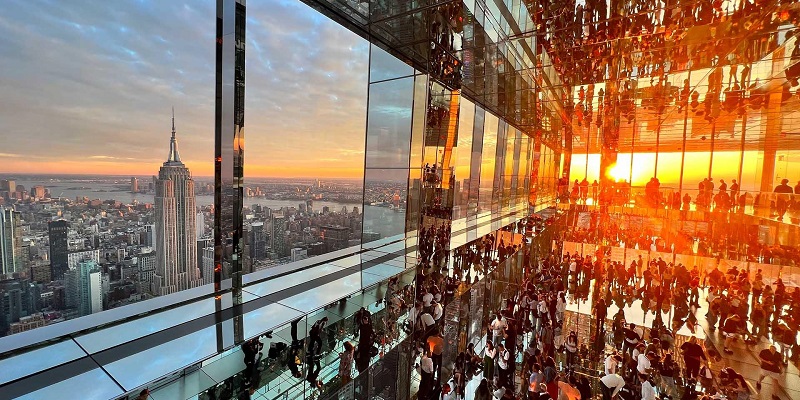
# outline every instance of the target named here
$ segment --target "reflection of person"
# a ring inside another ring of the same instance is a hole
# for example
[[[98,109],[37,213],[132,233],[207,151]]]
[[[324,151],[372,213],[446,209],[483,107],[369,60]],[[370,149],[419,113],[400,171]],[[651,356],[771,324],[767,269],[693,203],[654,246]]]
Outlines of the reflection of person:
[[[761,372],[756,385],[759,390],[761,389],[761,382],[767,375],[777,381],[780,377],[782,359],[781,361],[781,356],[777,351],[775,345],[770,345],[768,349],[762,350],[759,354]]]
[[[146,400],[150,397],[149,396],[150,393],[148,389],[143,389],[140,393],[136,400]]]
[[[374,342],[373,338],[374,332],[370,318],[366,316],[363,316],[359,331],[359,339],[357,349],[357,355],[356,364],[359,372],[362,372],[368,368],[371,357],[370,351],[371,353]]]
[[[776,206],[778,215],[777,219],[782,219],[788,207],[788,203],[790,195],[794,192],[792,188],[788,185],[789,181],[788,179],[782,179],[781,184],[775,187],[774,192],[778,194],[776,201]]]
[[[312,353],[318,353],[322,351],[323,345],[321,335],[324,328],[328,321],[328,317],[324,317],[314,323],[309,331],[309,338],[310,342],[308,351]]]

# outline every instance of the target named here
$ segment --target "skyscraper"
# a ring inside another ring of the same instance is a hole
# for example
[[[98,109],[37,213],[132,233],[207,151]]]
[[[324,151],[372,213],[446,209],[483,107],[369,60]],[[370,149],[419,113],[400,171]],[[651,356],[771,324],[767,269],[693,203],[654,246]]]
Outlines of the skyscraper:
[[[264,222],[253,222],[249,233],[250,257],[254,259],[262,259],[265,257],[266,247],[266,234],[264,230]]]
[[[150,247],[155,247],[155,240],[156,242],[155,233],[155,225],[144,225],[143,239],[140,240],[145,246]]]
[[[203,283],[197,266],[196,217],[194,183],[187,167],[182,163],[178,151],[173,114],[169,156],[160,169],[156,185],[155,201],[156,235],[156,275],[154,279],[154,289],[160,296],[195,287]]]
[[[76,268],[71,269],[65,273],[66,288],[67,294],[67,307],[77,309],[78,315],[83,316],[102,311],[103,309],[103,290],[102,273],[97,263],[91,259],[79,262]]]
[[[196,234],[198,238],[203,238],[205,235],[205,220],[204,215],[202,212],[198,212],[196,216],[196,229],[197,233]]]
[[[48,222],[49,252],[51,268],[51,276],[53,280],[59,280],[63,279],[63,275],[68,268],[68,224],[66,220],[58,220]]]
[[[0,207],[0,274],[11,274],[18,271],[22,268],[22,231],[21,218],[19,213],[10,208]]]
[[[136,177],[132,177],[131,180],[130,185],[130,189],[131,193],[136,193],[139,191],[138,184],[138,180]]]
[[[272,249],[278,259],[289,255],[289,249],[286,242],[286,219],[284,215],[273,214],[272,227],[272,233],[271,237],[272,241]]]

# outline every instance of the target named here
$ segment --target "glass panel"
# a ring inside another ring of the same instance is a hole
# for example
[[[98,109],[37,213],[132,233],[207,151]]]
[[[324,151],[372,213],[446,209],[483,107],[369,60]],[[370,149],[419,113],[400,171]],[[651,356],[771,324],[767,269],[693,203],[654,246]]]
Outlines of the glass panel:
[[[391,79],[410,76],[414,74],[413,68],[374,44],[370,44],[370,55],[369,82],[374,82]]]
[[[478,207],[482,160],[482,154],[484,139],[484,123],[485,113],[484,108],[476,107],[474,127],[473,128],[473,137],[470,173],[469,194],[467,208],[468,206],[468,216],[472,217],[476,216]]]
[[[133,321],[109,327],[99,331],[76,337],[75,339],[85,350],[91,354],[119,345],[138,338],[143,337],[200,317],[213,314],[215,310],[215,299],[206,299],[188,305],[169,310]]]
[[[30,351],[12,357],[6,358],[0,361],[0,385],[40,371],[78,359],[86,355],[86,352],[82,350],[78,344],[71,340],[68,340],[43,348]]]
[[[496,149],[498,141],[498,125],[499,121],[497,117],[490,113],[485,113],[485,120],[481,163],[480,178],[479,213],[490,212],[492,208],[492,200],[494,185]]]
[[[32,393],[26,393],[26,397],[34,399],[49,399],[62,397],[66,393],[80,393],[81,397],[88,398],[106,399],[115,397],[123,394],[123,392],[117,384],[99,367],[90,371],[67,379],[59,382],[54,382],[50,385]],[[87,386],[87,382],[92,383]]]
[[[150,348],[144,349],[126,358],[103,365],[110,375],[127,390],[131,390],[139,386],[144,382],[149,382],[206,358],[217,353],[216,327],[212,326],[198,331],[189,333],[181,338]],[[143,365],[147,365],[147,368],[139,368]]]
[[[398,235],[403,235],[405,231],[405,217],[406,209],[403,199],[407,198],[408,169],[367,169],[365,176],[365,188],[363,230],[362,243],[366,244],[373,241]]]
[[[412,105],[414,93],[414,77],[409,77],[395,80],[370,84],[366,149],[366,168],[409,168],[409,159],[412,111]]]
[[[498,213],[501,208],[501,200],[503,196],[503,190],[505,170],[505,159],[508,146],[508,126],[506,122],[502,120],[499,120],[499,124],[497,138],[496,155],[494,170],[492,200],[492,209],[493,213]],[[513,157],[513,151],[512,154],[508,157]]]
[[[473,125],[475,117],[475,107],[474,103],[462,98],[459,115],[459,126],[458,141],[454,150],[455,154],[455,166],[454,179],[456,187],[454,191],[455,195],[453,215],[454,220],[466,217],[467,211],[467,205],[470,188],[470,172],[472,151]]]

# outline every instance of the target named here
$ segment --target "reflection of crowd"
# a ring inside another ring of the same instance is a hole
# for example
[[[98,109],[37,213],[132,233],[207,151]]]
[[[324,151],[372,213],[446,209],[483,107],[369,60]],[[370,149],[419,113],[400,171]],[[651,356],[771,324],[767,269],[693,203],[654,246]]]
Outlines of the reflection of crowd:
[[[691,234],[677,229],[677,226],[670,226],[669,232],[654,232],[650,227],[638,228],[633,226],[627,227],[617,223],[612,223],[597,213],[592,212],[593,226],[602,226],[602,229],[589,228],[570,228],[564,232],[564,241],[601,244],[616,247],[709,257],[718,257],[735,260],[786,265],[800,265],[800,249],[792,246],[771,245],[760,241],[758,229],[749,229],[739,224],[722,220],[713,221],[714,230],[695,230]]]
[[[565,240],[681,254],[694,254],[768,263],[772,262],[800,266],[800,251],[792,246],[770,245],[760,237],[758,229],[733,218],[728,218],[729,213],[744,214],[751,203],[756,215],[773,217],[779,220],[786,218],[787,212],[800,212],[800,180],[793,188],[789,184],[789,180],[784,178],[772,193],[753,193],[742,191],[736,179],[731,180],[730,187],[725,179],[706,178],[699,182],[694,197],[688,192],[664,190],[654,176],[642,190],[633,190],[627,182],[614,182],[598,184],[575,180],[570,191],[563,178],[560,183],[561,202],[567,201],[573,204],[595,204],[600,212],[589,211],[590,218],[580,225],[576,220],[574,226],[565,231]],[[689,212],[693,210],[702,212],[702,223],[708,224],[709,229],[685,231],[677,224],[671,224],[657,232],[650,227],[637,228],[634,223],[627,227],[610,217],[608,206],[632,206],[639,208],[650,208],[680,210],[681,220],[690,221]]]
[[[777,1],[746,1],[725,3],[729,9],[723,9],[722,2],[703,1],[666,4],[655,2],[626,2],[596,0],[581,2],[562,0],[554,2],[540,2],[535,4],[531,16],[536,27],[537,42],[550,52],[555,66],[566,80],[577,86],[584,82],[605,80],[608,76],[635,77],[656,77],[676,71],[726,65],[742,65],[743,69],[732,68],[730,79],[745,87],[749,82],[751,64],[778,46],[778,27],[784,23],[798,21],[797,11],[781,8],[780,12],[763,12],[779,5]],[[704,35],[703,40],[684,40],[689,34]]]
[[[733,354],[733,342],[742,341],[750,348],[768,342],[759,357],[762,370],[757,385],[758,391],[765,376],[779,379],[790,359],[796,360],[800,354],[795,348],[800,319],[800,289],[788,290],[781,280],[766,283],[759,269],[751,279],[748,271],[715,269],[705,276],[695,267],[689,268],[656,259],[646,263],[640,258],[627,266],[604,259],[567,253],[561,258],[554,252],[533,262],[525,271],[525,279],[516,293],[509,297],[489,325],[483,365],[476,373],[488,379],[488,386],[504,396],[513,392],[516,353],[523,350],[520,380],[529,383],[527,394],[530,399],[588,399],[593,397],[588,380],[598,368],[603,370],[598,385],[604,399],[655,399],[656,393],[677,398],[708,398],[712,395],[725,395],[729,398],[746,399],[752,394],[742,374],[729,367],[712,372],[711,361],[721,358],[721,353]],[[589,292],[593,292],[592,329],[588,334],[590,342],[581,343],[575,322],[565,325],[565,310],[568,302],[586,300]],[[706,317],[713,336],[716,327],[720,330],[723,346],[720,353],[710,338],[703,342],[692,336],[682,344],[676,339],[676,332],[683,327],[699,334],[700,325],[695,315],[700,307],[700,292],[708,288]],[[656,316],[652,327],[646,328],[627,321],[624,308],[632,306],[637,300],[643,310]],[[673,320],[668,324],[662,320],[662,313],[672,309]],[[613,304],[620,310],[609,319],[607,307]]]

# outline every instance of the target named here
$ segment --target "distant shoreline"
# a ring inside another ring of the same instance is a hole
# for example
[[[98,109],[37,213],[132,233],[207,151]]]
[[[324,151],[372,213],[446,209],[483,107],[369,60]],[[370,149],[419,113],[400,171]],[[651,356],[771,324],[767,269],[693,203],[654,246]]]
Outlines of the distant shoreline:
[[[129,179],[134,177],[137,178],[148,179],[158,174],[150,175],[133,175],[105,174],[68,174],[46,173],[10,173],[0,172],[0,179],[18,179],[23,177],[27,180],[32,177],[41,178],[108,178]],[[341,181],[362,182],[364,178],[348,178],[338,177],[334,178],[304,177],[244,177],[245,181],[250,180],[268,180],[289,181],[293,180],[304,181]],[[195,180],[214,180],[215,176],[203,176],[195,175],[191,177]]]

